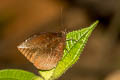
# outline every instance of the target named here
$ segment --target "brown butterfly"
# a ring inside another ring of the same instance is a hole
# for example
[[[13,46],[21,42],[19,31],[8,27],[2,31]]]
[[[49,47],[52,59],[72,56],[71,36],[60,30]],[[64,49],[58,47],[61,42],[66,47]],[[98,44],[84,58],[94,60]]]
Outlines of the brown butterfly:
[[[65,34],[61,32],[56,33],[50,32],[44,32],[46,33],[42,33],[38,35],[35,35],[29,38],[22,43],[17,47],[20,52],[31,62],[33,63],[36,68],[43,70],[49,70],[55,67],[56,67],[57,64],[60,59],[61,61],[62,55],[63,57],[63,53],[65,46]]]

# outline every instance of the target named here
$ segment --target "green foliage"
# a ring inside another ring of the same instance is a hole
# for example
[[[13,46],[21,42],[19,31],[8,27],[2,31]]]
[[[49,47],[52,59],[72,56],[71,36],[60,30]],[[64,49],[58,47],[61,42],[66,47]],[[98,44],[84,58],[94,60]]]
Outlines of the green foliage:
[[[43,79],[48,80],[54,80],[58,78],[64,73],[65,73],[66,70],[68,70],[68,68],[72,67],[72,65],[76,63],[79,58],[81,53],[83,50],[86,43],[88,39],[91,34],[91,33],[94,29],[98,23],[98,21],[97,21],[90,26],[90,27],[75,31],[70,32],[66,34],[66,49],[64,50],[64,54],[62,59],[61,59],[56,67],[57,68],[51,69],[53,70],[43,71],[39,71],[40,75],[44,78],[42,78],[39,76],[37,76],[34,74],[26,71],[20,70],[11,69],[3,70],[0,71],[0,80],[45,80]]]
[[[21,70],[13,69],[4,69],[6,70],[1,70],[0,73],[0,80],[31,80],[35,78],[36,77],[38,77],[36,75],[30,72],[25,71]]]

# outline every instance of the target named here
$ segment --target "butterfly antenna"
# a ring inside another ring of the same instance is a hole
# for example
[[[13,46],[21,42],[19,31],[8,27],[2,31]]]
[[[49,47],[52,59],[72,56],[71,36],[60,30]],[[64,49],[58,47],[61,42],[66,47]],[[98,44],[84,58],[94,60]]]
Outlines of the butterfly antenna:
[[[67,29],[65,28],[63,15],[63,8],[61,8],[61,12],[60,19],[60,23],[61,27],[63,27],[64,31],[63,29],[62,33],[65,34],[67,33]]]
[[[63,18],[63,8],[61,8],[61,10],[60,21],[61,27],[64,27],[63,22],[64,21]]]

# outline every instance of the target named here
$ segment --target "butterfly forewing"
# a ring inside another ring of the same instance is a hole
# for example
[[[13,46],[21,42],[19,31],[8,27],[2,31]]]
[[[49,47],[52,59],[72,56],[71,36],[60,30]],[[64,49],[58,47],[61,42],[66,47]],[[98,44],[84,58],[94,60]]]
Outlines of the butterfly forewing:
[[[60,59],[62,58],[63,52],[65,45],[65,35],[64,37],[63,33],[43,33],[39,35],[33,35],[35,36],[31,37],[22,43],[18,46],[18,50],[31,62],[39,69],[44,70],[48,70],[53,68],[56,67],[57,64]]]

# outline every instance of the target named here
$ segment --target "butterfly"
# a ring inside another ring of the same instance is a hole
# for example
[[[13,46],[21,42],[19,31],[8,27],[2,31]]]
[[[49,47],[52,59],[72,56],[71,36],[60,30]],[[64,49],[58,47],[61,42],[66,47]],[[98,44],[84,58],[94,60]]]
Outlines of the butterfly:
[[[58,63],[61,59],[63,55],[63,53],[65,46],[65,42],[66,38],[64,37],[66,37],[64,33],[60,32],[43,32],[45,33],[41,33],[38,35],[34,35],[23,42],[19,45],[17,47],[20,52],[31,62],[32,62],[34,66],[38,69],[43,70],[49,70],[55,68]]]

